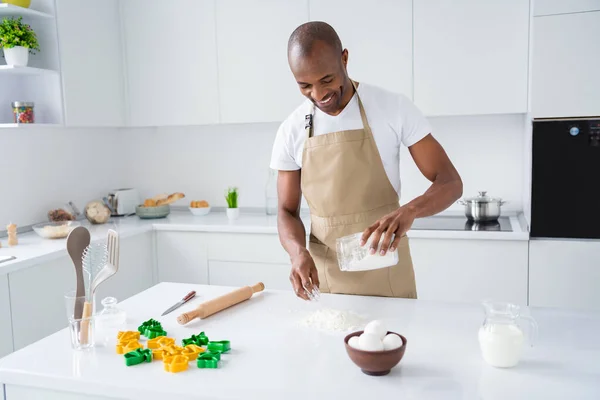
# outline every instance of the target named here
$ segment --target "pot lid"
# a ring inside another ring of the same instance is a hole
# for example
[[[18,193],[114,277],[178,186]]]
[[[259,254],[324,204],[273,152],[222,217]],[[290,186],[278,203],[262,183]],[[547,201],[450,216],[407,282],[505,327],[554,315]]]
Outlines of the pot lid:
[[[484,203],[495,202],[500,202],[501,200],[500,198],[496,198],[487,196],[487,192],[485,191],[480,191],[479,193],[478,191],[478,196],[474,197],[466,198],[465,201],[470,202]]]

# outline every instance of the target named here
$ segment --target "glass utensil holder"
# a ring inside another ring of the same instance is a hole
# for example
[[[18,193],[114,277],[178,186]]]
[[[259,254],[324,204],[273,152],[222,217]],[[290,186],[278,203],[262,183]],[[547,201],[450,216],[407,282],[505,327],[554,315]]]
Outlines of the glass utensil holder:
[[[65,299],[66,312],[71,341],[71,347],[75,350],[82,350],[90,348],[94,346],[94,340],[95,318],[92,314],[83,318],[83,310],[86,300],[86,296],[77,296],[74,290],[66,293],[64,297]],[[82,316],[75,315],[75,311],[76,305],[82,309]]]
[[[384,237],[381,238],[375,254],[370,254],[370,249],[372,241],[372,235],[364,246],[360,246],[360,240],[362,236],[362,232],[361,232],[336,239],[336,249],[339,268],[343,271],[360,271],[373,270],[392,266],[398,264],[398,250],[388,251],[383,257],[380,252]]]

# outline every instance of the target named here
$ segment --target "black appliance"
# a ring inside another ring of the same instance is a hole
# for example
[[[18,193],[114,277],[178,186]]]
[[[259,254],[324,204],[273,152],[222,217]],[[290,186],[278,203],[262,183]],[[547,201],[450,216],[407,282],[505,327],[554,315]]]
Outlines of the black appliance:
[[[600,239],[600,117],[587,117],[583,118],[542,118],[533,120],[531,211],[531,221],[530,236],[540,238],[557,238]]]

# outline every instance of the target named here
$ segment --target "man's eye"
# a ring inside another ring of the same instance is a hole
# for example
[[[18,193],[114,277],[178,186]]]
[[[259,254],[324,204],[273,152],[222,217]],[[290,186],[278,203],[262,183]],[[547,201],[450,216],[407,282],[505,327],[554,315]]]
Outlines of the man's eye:
[[[321,81],[323,82],[321,83],[328,84],[332,82],[332,79],[328,80]]]

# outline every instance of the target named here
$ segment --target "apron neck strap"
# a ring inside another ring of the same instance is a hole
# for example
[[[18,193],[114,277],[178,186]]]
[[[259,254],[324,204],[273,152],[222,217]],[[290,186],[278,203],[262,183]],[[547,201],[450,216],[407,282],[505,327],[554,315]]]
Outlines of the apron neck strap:
[[[358,89],[356,83],[352,80],[350,80],[354,88],[357,97],[360,114],[362,122],[364,128],[370,136],[372,136],[372,132],[369,124],[367,119],[363,104],[358,93]],[[311,109],[310,113],[305,116],[305,129],[306,137],[309,138],[313,136],[313,122],[315,110],[315,106],[314,103],[311,103]]]

